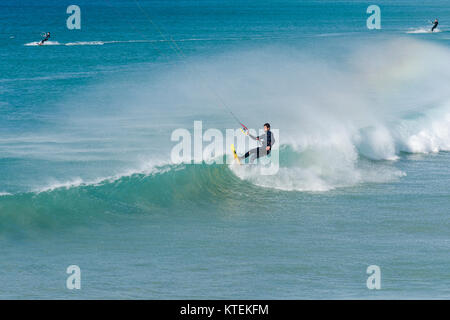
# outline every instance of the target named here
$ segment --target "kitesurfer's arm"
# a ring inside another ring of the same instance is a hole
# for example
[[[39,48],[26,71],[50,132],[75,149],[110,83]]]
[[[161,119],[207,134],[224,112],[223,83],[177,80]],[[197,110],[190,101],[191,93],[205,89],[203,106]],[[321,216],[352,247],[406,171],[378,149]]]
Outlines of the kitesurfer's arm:
[[[260,139],[260,137],[254,136],[252,134],[251,135],[249,131],[247,131],[247,135],[254,140],[259,141]]]

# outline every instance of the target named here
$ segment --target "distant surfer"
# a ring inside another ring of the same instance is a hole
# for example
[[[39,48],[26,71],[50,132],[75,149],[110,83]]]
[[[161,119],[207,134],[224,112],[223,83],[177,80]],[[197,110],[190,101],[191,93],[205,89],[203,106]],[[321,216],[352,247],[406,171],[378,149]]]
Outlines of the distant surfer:
[[[265,122],[264,127],[265,134],[258,136],[254,136],[250,134],[248,130],[244,132],[251,138],[262,143],[262,146],[250,150],[243,156],[238,159],[243,160],[250,157],[250,163],[253,163],[255,159],[257,159],[263,156],[269,155],[272,147],[275,142],[275,140],[270,129],[270,124]]]
[[[39,43],[39,45],[43,45],[44,43],[44,42],[48,41],[48,40],[50,37],[50,32],[46,32],[48,33],[44,33],[43,36],[44,37]]]
[[[433,26],[431,30],[431,32],[435,32],[434,31],[437,27],[439,23],[437,17],[433,23],[432,21]]]

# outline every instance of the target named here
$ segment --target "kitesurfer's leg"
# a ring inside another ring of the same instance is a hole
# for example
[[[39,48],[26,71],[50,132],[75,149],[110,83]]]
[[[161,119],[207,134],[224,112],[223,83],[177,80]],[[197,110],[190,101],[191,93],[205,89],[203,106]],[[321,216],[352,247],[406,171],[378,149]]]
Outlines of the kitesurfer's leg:
[[[250,157],[250,162],[252,163],[257,159],[264,156],[268,155],[270,152],[270,150],[267,151],[264,147],[258,147],[252,155],[251,159]]]
[[[257,151],[258,148],[253,148],[255,149],[252,149],[245,153],[244,156],[240,157],[239,156],[240,160],[243,160],[250,157],[250,161],[251,163],[256,155]]]
[[[264,147],[259,147],[250,150],[242,157],[240,157],[241,160],[245,159],[249,157],[250,157],[249,162],[252,163],[257,159],[263,156],[270,154],[270,150],[267,151]]]

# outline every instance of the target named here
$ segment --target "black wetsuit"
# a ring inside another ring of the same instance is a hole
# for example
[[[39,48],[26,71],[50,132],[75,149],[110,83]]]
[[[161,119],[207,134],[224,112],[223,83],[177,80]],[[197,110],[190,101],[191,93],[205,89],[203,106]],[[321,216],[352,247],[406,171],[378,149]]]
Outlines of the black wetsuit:
[[[431,30],[433,32],[437,27],[439,23],[440,22],[436,21],[433,23],[433,26]]]
[[[41,40],[40,44],[42,44],[50,38],[50,34],[47,34],[45,38]]]
[[[245,154],[243,158],[247,158],[250,157],[250,162],[252,162],[256,159],[260,158],[261,156],[265,156],[270,154],[271,150],[272,149],[266,150],[266,147],[270,147],[270,149],[275,142],[275,140],[270,130],[269,129],[266,133],[260,136],[256,137],[250,134],[249,135],[252,139],[257,140],[262,142],[262,147],[258,147],[250,150]]]

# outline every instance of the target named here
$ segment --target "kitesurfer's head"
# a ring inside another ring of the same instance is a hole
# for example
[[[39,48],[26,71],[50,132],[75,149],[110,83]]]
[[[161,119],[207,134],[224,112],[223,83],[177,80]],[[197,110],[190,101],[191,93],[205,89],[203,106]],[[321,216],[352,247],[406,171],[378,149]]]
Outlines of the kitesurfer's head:
[[[269,123],[265,123],[264,126],[264,131],[269,131],[270,129],[270,124]]]

